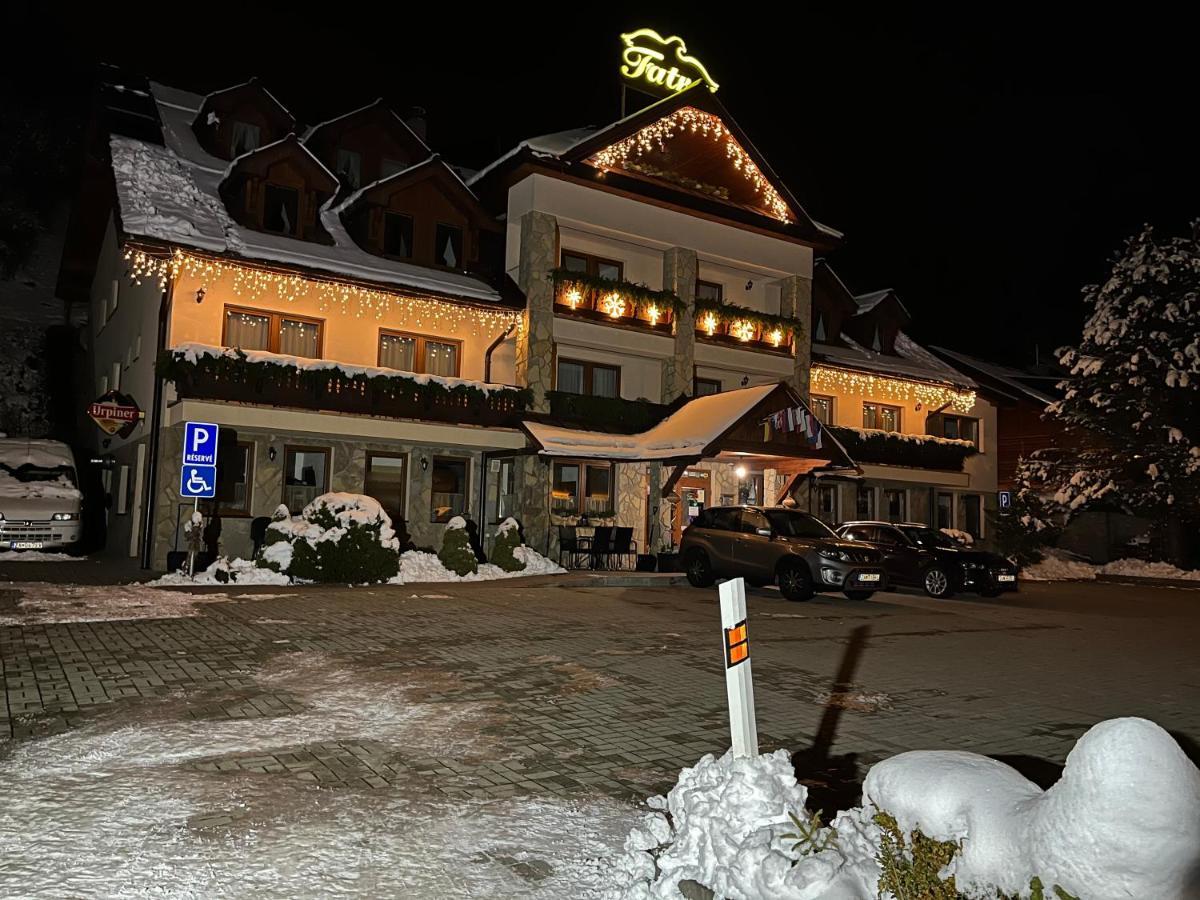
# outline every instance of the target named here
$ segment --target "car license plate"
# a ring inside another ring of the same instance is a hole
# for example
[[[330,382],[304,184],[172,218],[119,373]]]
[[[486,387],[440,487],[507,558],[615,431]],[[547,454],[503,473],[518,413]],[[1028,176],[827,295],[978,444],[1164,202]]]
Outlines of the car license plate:
[[[880,573],[860,573],[857,578],[861,582],[880,582]]]
[[[1015,582],[1017,576],[1010,574],[999,574],[998,577],[998,581],[1003,582]]]
[[[15,541],[10,544],[13,549],[41,549],[43,546],[43,542],[37,541]]]

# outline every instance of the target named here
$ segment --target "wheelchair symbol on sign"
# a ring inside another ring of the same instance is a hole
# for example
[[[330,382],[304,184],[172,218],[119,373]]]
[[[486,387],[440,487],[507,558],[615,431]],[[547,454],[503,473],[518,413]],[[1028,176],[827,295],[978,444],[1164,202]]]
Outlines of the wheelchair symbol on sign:
[[[187,489],[189,493],[198,494],[204,493],[210,490],[210,486],[197,469],[192,469],[187,482]]]

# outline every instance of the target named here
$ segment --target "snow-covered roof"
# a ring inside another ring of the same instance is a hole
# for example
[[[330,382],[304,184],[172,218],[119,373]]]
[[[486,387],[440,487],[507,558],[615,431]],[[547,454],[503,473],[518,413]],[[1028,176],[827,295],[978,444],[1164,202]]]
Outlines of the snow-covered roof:
[[[57,441],[42,439],[16,438],[0,438],[0,463],[13,470],[27,464],[42,468],[52,468],[63,466],[75,467],[73,454],[67,445]]]
[[[912,316],[891,287],[884,289],[853,296],[858,306],[858,315],[869,312],[881,303],[887,296],[892,296],[906,314]]]
[[[476,196],[454,167],[446,163],[439,154],[433,153],[428,157],[403,169],[382,177],[361,187],[348,196],[345,200],[338,204],[334,211],[340,214],[351,208],[362,196],[389,181],[401,178],[423,167],[433,164],[439,164],[452,175],[472,197]]]
[[[909,378],[948,384],[969,390],[977,387],[976,383],[970,378],[938,358],[901,331],[895,339],[896,355],[882,354],[863,347],[843,334],[841,338],[845,346],[817,343],[812,343],[812,354],[814,362],[894,377]]]
[[[1033,377],[1026,373],[941,347],[933,346],[932,350],[997,381],[1039,403],[1048,404],[1054,402],[1055,398],[1025,383],[1020,379]]]
[[[289,134],[279,140],[251,149],[237,156],[229,162],[223,174],[222,181],[228,178],[241,163],[246,160],[285,144],[292,143],[336,185],[338,184],[338,179],[318,157],[302,143],[298,139],[295,134]]]
[[[631,435],[617,435],[526,421],[524,426],[545,456],[592,458],[637,461],[701,458],[708,447],[778,387],[777,382],[694,398],[661,422],[644,432]]]
[[[122,228],[125,233],[212,253],[295,266],[349,278],[433,294],[496,303],[501,295],[483,280],[464,274],[433,269],[379,257],[362,250],[349,236],[336,213],[327,206],[321,210],[321,222],[335,244],[324,245],[242,227],[231,219],[218,192],[229,163],[208,153],[199,144],[191,125],[204,97],[151,82],[162,125],[165,147],[121,136],[110,139]]]
[[[281,111],[294,123],[295,117],[255,76],[246,81],[216,90],[200,97],[196,109],[197,114],[206,101],[224,94],[241,88],[253,86],[262,92]]]
[[[379,107],[387,111],[412,138],[417,143],[428,150],[428,146],[406,121],[401,117],[380,97],[369,103],[350,111],[320,122],[306,129],[301,139],[306,143],[319,131],[325,127],[372,108]]]

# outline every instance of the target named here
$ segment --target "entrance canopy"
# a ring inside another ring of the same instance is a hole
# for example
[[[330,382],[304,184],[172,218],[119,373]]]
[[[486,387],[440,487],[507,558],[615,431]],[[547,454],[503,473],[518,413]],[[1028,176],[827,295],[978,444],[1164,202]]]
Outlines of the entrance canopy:
[[[781,382],[693,398],[661,422],[646,431],[629,435],[610,434],[527,421],[522,424],[540,455],[616,461],[683,463],[730,453],[754,454],[809,460],[825,466],[856,468],[843,446],[825,429],[820,429],[820,448],[801,431],[779,430],[765,423],[776,412],[800,408],[811,414],[797,393]]]

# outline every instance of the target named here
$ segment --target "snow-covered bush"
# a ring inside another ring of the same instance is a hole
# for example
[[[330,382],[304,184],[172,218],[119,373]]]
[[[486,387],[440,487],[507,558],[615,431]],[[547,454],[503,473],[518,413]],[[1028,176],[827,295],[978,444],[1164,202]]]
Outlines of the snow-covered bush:
[[[914,751],[884,761],[871,768],[863,785],[863,806],[840,813],[827,829],[820,829],[803,811],[807,790],[796,783],[790,758],[784,750],[748,759],[704,757],[695,767],[684,769],[670,795],[649,800],[650,814],[627,837],[613,897],[677,899],[680,881],[695,881],[720,896],[759,900],[870,900],[877,897],[941,900],[1016,898],[1035,900],[1158,898],[1177,900],[1190,896],[1200,852],[1200,773],[1166,731],[1145,719],[1125,718],[1101,722],[1082,736],[1068,756],[1061,779],[1045,792],[1004,763],[962,751]],[[792,827],[807,822],[801,842]]]
[[[471,546],[464,517],[456,516],[449,520],[444,533],[442,546],[438,553],[438,557],[444,567],[460,576],[474,574],[478,568],[478,562]]]
[[[507,517],[498,527],[490,561],[505,572],[513,572],[525,570],[526,565],[523,559],[518,559],[514,552],[523,545],[521,537],[519,524],[513,518]]]
[[[377,501],[365,495],[333,492],[319,496],[306,506],[299,517],[286,517],[287,507],[278,508],[267,531],[264,549],[258,564],[298,580],[325,583],[373,583],[387,581],[399,572],[398,545],[388,516]]]

